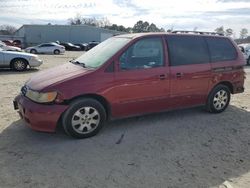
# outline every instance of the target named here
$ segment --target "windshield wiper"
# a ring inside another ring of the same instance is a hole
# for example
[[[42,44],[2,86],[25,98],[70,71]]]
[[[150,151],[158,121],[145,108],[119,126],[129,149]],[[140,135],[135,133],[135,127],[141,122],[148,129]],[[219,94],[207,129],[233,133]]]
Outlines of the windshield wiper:
[[[69,61],[72,63],[82,65],[82,67],[87,68],[85,64],[81,62],[72,60]]]

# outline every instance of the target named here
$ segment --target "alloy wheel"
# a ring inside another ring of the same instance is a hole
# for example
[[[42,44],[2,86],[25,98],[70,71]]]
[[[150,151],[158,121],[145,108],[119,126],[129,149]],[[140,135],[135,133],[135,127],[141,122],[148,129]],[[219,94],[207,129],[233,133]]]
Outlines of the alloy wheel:
[[[100,115],[98,111],[95,108],[91,107],[83,107],[78,110],[73,114],[71,122],[73,129],[80,134],[86,134],[92,132],[97,128],[100,121]]]
[[[220,110],[224,108],[227,104],[228,100],[228,94],[225,90],[221,90],[217,92],[214,96],[213,103],[214,107],[216,110]]]

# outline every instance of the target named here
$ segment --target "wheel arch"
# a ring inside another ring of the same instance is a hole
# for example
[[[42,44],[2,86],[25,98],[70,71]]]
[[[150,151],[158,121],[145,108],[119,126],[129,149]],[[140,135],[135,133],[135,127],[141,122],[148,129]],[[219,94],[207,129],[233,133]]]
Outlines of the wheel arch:
[[[69,104],[74,101],[78,99],[85,98],[89,98],[94,99],[101,103],[103,106],[105,110],[107,119],[109,119],[111,115],[111,106],[107,99],[104,97],[100,95],[96,94],[82,94],[84,95],[80,95],[64,101],[67,104]]]
[[[210,90],[212,91],[215,87],[219,85],[223,85],[227,86],[230,91],[231,95],[232,94],[234,93],[233,84],[229,81],[222,81],[218,83]]]
[[[26,62],[29,67],[29,61],[26,59],[22,57],[17,57],[13,58],[10,62],[10,68],[13,68],[13,65],[16,60],[22,60]]]

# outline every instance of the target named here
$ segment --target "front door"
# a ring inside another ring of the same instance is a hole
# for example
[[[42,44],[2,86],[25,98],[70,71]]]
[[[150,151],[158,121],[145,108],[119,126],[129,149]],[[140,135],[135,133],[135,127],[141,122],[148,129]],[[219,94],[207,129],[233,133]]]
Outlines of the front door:
[[[128,116],[133,115],[153,112],[162,110],[166,108],[169,101],[168,98],[170,94],[169,83],[169,70],[167,61],[164,55],[164,48],[163,41],[161,37],[155,37],[151,38],[146,38],[138,40],[125,50],[116,62],[119,66],[115,74],[115,82],[116,100],[114,104],[113,115],[116,116]]]
[[[171,79],[170,83],[171,97],[174,102],[175,100],[175,106],[178,107],[193,106],[197,105],[204,104],[206,101],[208,90],[208,86],[211,79],[211,66],[209,58],[209,54],[206,43],[205,39],[201,36],[184,36],[172,35],[167,37],[167,43],[169,55],[170,63],[170,71]]]

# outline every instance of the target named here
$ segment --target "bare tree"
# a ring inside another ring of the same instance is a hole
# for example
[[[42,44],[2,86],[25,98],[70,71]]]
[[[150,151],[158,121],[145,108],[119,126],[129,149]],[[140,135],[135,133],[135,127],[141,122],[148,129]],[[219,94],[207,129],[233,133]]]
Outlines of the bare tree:
[[[216,32],[220,34],[224,34],[223,35],[225,34],[224,27],[222,26],[217,28],[216,27],[215,32]]]
[[[84,17],[79,14],[78,14],[73,18],[69,18],[68,21],[70,25],[81,25],[83,24],[92,26],[101,27],[110,26],[111,24],[109,20],[105,17],[98,19],[97,19],[94,17]]]
[[[68,21],[70,25],[79,25],[84,24],[82,20],[83,19],[81,15],[79,14],[78,14],[73,18],[69,18]]]
[[[17,29],[16,27],[9,25],[1,25],[0,28],[0,32],[5,35],[10,35],[14,34]]]
[[[226,28],[225,35],[231,37],[233,34],[233,29],[229,28],[227,30]]]
[[[246,28],[242,28],[240,32],[240,39],[243,39],[247,38],[248,34],[248,30]]]

